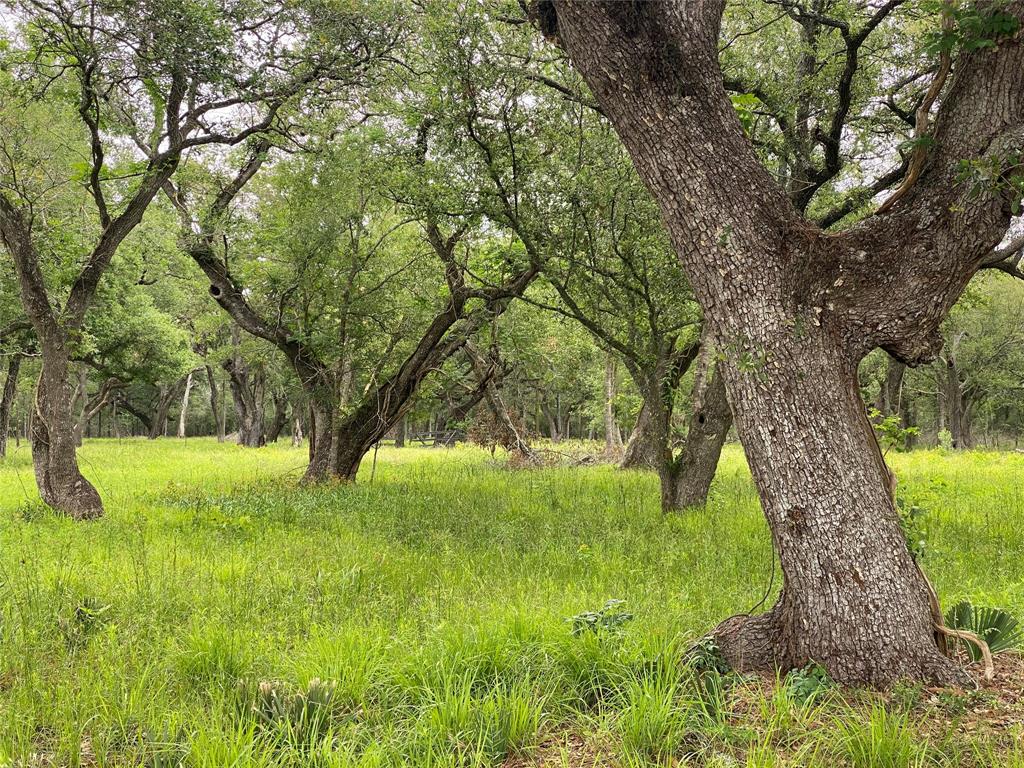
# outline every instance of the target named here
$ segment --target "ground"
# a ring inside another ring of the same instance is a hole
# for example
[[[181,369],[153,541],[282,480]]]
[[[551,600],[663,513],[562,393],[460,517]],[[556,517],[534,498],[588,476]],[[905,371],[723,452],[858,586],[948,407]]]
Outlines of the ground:
[[[883,694],[821,687],[803,704],[793,683],[719,675],[710,653],[683,661],[691,642],[723,617],[770,601],[777,586],[767,532],[740,450],[727,449],[707,511],[662,518],[655,476],[598,465],[512,471],[477,449],[386,448],[364,466],[357,485],[312,489],[297,486],[306,454],[282,444],[255,450],[204,440],[89,440],[81,451],[82,466],[108,503],[105,519],[79,525],[50,515],[38,502],[24,445],[0,467],[0,766],[475,766],[679,765],[892,768],[907,766],[1024,766],[1024,659],[1013,653],[997,656],[998,679],[976,691],[937,691],[906,684]],[[923,565],[946,604],[964,597],[1024,614],[1024,454],[918,452],[891,456],[906,500],[922,508]],[[625,601],[596,632],[571,620],[614,599]]]

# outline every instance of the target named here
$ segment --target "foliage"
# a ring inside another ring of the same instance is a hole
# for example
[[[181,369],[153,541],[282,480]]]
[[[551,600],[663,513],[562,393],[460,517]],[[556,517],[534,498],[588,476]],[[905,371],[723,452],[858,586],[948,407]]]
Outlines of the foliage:
[[[615,599],[610,599],[598,611],[588,611],[575,615],[570,619],[572,635],[579,636],[588,632],[600,635],[606,634],[613,636],[621,635],[625,631],[625,626],[635,618],[632,613],[622,610],[621,606],[625,604],[625,600]]]
[[[813,702],[832,687],[833,683],[829,677],[827,672],[820,664],[812,663],[802,668],[793,670],[786,675],[785,686],[788,693],[799,705],[805,705]]]
[[[945,616],[945,624],[954,629],[963,629],[973,632],[986,642],[992,652],[996,653],[1017,647],[1024,638],[1024,630],[1015,616],[1002,608],[974,606],[970,601],[964,600],[949,608]],[[965,641],[961,641],[973,661],[981,661],[981,651],[975,644]]]

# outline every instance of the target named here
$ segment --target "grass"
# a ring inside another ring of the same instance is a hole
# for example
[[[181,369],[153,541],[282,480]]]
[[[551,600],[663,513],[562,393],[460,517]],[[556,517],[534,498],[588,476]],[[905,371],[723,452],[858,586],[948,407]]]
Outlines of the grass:
[[[1017,726],[964,730],[963,723],[986,699],[950,702],[917,689],[891,696],[833,692],[798,705],[784,687],[698,674],[679,662],[688,640],[762,599],[773,569],[769,539],[741,452],[727,449],[706,513],[662,518],[654,476],[602,467],[508,471],[476,449],[381,449],[373,479],[368,461],[355,487],[298,488],[305,453],[283,445],[254,450],[196,440],[89,441],[81,451],[82,466],[106,499],[107,516],[96,523],[76,524],[45,512],[35,494],[28,451],[22,446],[0,466],[0,766],[412,766],[579,765],[584,757],[610,765],[811,766],[1024,766]],[[922,452],[892,457],[905,495],[927,509],[925,565],[946,605],[963,598],[1024,612],[1024,455]],[[571,616],[602,608],[608,599],[622,599],[634,618],[614,631],[571,633]]]

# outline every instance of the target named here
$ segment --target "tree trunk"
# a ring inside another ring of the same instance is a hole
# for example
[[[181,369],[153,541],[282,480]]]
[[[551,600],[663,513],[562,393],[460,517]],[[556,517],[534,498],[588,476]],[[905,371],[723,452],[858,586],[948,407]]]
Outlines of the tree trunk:
[[[156,407],[149,425],[148,439],[153,440],[166,435],[170,409],[173,402],[176,398],[178,393],[178,387],[182,384],[183,380],[171,385],[162,384],[158,385],[158,395]]]
[[[85,366],[81,364],[78,371],[78,382],[73,401],[73,408],[79,408],[79,412],[74,429],[74,440],[77,447],[81,446],[84,438],[89,407],[88,399],[88,372]]]
[[[272,398],[275,408],[275,412],[266,436],[266,442],[270,443],[277,441],[287,421],[288,411],[288,397],[282,392],[274,392]]]
[[[946,359],[943,392],[945,403],[945,413],[948,420],[948,427],[951,434],[953,448],[959,450],[973,447],[970,419],[970,399],[960,379],[960,372],[952,352]]]
[[[754,374],[726,365],[740,432],[779,556],[785,584],[777,604],[764,615],[729,619],[715,631],[726,657],[738,668],[800,667],[814,660],[825,665],[836,680],[887,684],[904,677],[954,682],[963,679],[936,647],[928,588],[907,547],[890,491],[891,480],[858,392],[855,362],[842,354],[826,332],[818,331],[790,344],[776,343],[767,351],[775,363]]]
[[[903,408],[902,388],[907,365],[889,356],[887,360],[886,376],[880,388],[880,394],[879,411],[885,416],[901,416]]]
[[[247,364],[237,355],[224,361],[222,366],[228,373],[230,387],[238,421],[238,444],[247,447],[259,447],[265,444],[263,417],[264,378],[261,371],[251,373]]]
[[[654,422],[653,408],[648,404],[648,397],[644,398],[634,426],[626,445],[620,467],[624,469],[652,469],[658,467],[660,463],[663,449]]]
[[[671,240],[720,352],[728,397],[781,565],[784,586],[776,604],[766,614],[729,618],[714,633],[727,659],[738,669],[788,669],[816,661],[837,681],[887,685],[903,677],[957,685],[970,679],[938,647],[929,585],[910,554],[895,508],[890,477],[857,386],[857,364],[878,346],[911,365],[930,361],[939,349],[941,323],[973,275],[1005,235],[1010,221],[1010,193],[974,195],[961,177],[964,160],[988,162],[1019,140],[1024,111],[1024,46],[1012,43],[963,54],[939,109],[924,170],[896,206],[839,234],[823,232],[800,213],[757,157],[724,90],[718,47],[724,3],[604,3],[557,0],[534,5],[543,28],[565,46],[660,206]],[[1024,17],[1024,2],[1009,5],[1014,17]]]
[[[40,495],[47,505],[77,520],[93,519],[103,514],[103,506],[95,487],[81,474],[77,461],[75,438],[75,421],[72,411],[74,395],[69,371],[70,365],[65,339],[46,339],[41,341],[42,365],[35,396],[35,411],[32,423],[32,450],[34,470]]]
[[[408,429],[408,421],[407,416],[403,416],[398,422],[396,427],[395,442],[395,448],[401,448],[405,447],[406,440]]]
[[[724,377],[716,365],[706,389],[695,385],[695,389],[705,389],[695,395],[695,403],[690,415],[687,435],[680,454],[668,460],[659,473],[662,496],[662,512],[668,512],[691,508],[704,507],[716,472],[724,443],[732,422],[732,416],[726,396]]]
[[[292,430],[291,439],[292,447],[296,448],[302,445],[303,437],[303,423],[302,410],[292,405]]]
[[[616,455],[622,451],[623,445],[622,438],[615,414],[615,401],[617,393],[617,361],[611,353],[607,353],[605,361],[604,390],[604,406],[603,410],[605,438],[605,452],[611,455]]]
[[[303,482],[316,482],[327,478],[331,474],[332,460],[332,449],[334,437],[334,412],[333,405],[320,403],[316,398],[311,398],[309,413],[309,462],[303,477]]]
[[[184,387],[181,404],[178,423],[177,436],[180,439],[184,439],[187,434],[187,414],[189,405],[190,395],[193,383],[193,372],[190,371],[187,375]]]
[[[6,456],[8,439],[10,430],[11,414],[17,390],[17,386],[22,358],[21,354],[16,352],[12,354],[8,363],[6,377],[2,397],[0,397],[0,460]]]

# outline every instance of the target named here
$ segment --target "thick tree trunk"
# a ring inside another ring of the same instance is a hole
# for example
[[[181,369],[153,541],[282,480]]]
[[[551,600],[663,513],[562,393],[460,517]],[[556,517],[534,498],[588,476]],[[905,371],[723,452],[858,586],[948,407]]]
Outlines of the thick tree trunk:
[[[669,512],[692,508],[704,507],[716,472],[725,440],[732,423],[732,416],[727,399],[724,379],[718,365],[705,388],[694,397],[696,401],[690,415],[686,439],[678,456],[670,457],[659,472],[662,496],[662,512]]]
[[[17,386],[22,358],[21,353],[13,353],[8,362],[7,370],[2,397],[0,397],[0,460],[6,456],[8,440],[10,429],[11,415],[15,398],[17,393]]]
[[[177,432],[177,438],[184,439],[187,435],[187,416],[191,391],[193,384],[193,372],[190,371],[187,375],[182,396]]]
[[[275,412],[266,436],[266,442],[271,443],[277,441],[288,419],[288,397],[282,392],[274,392],[272,398],[275,408]]]
[[[736,408],[737,422],[781,562],[785,585],[777,604],[765,615],[730,619],[715,632],[726,656],[737,668],[798,667],[817,660],[838,680],[886,684],[903,677],[955,682],[963,679],[935,644],[928,586],[909,553],[891,495],[891,478],[863,408],[856,382],[856,361],[837,350],[827,332],[819,330],[789,344],[776,342],[767,351],[773,363],[753,372],[725,365]],[[778,338],[788,335],[778,326]]]
[[[236,356],[225,361],[222,365],[228,374],[230,387],[238,421],[238,444],[247,447],[259,447],[265,444],[263,412],[264,380],[262,371],[251,372],[243,360]]]
[[[183,380],[171,385],[162,384],[158,385],[158,396],[155,410],[149,424],[148,439],[153,440],[166,435],[171,405],[177,397],[179,387]]]
[[[326,479],[331,473],[333,461],[334,421],[334,409],[332,404],[324,404],[315,399],[311,399],[309,413],[309,462],[303,477],[303,482],[316,482]]]
[[[659,435],[654,423],[656,419],[654,412],[657,408],[652,408],[645,396],[633,429],[626,444],[620,467],[624,469],[652,469],[659,466],[663,450]]]
[[[47,505],[77,520],[93,519],[103,514],[103,507],[98,492],[81,473],[77,462],[75,438],[75,421],[72,410],[74,391],[69,372],[70,364],[65,340],[46,339],[41,341],[42,355],[42,367],[35,395],[35,411],[32,423],[32,450],[34,470],[40,495]]]
[[[671,238],[719,350],[730,404],[781,563],[784,584],[777,604],[764,615],[733,617],[714,632],[728,660],[739,669],[793,668],[816,660],[838,681],[885,685],[902,678],[961,684],[969,679],[937,647],[929,586],[908,550],[892,497],[892,480],[865,412],[856,380],[857,363],[878,346],[911,365],[933,360],[940,344],[939,325],[970,279],[1008,230],[1011,194],[973,194],[961,177],[964,160],[991,161],[1022,148],[1024,111],[1024,45],[1015,40],[963,55],[940,106],[926,163],[915,184],[894,207],[839,234],[825,233],[803,217],[757,158],[724,89],[717,45],[725,2],[680,3],[542,2],[533,6],[544,29],[564,45],[631,154],[635,167],[658,201]],[[1017,18],[1024,18],[1024,1],[1005,6]]]
[[[395,434],[395,448],[401,448],[405,447],[406,440],[408,429],[408,421],[407,416],[403,416],[399,421],[396,427]]]
[[[611,455],[619,454],[623,447],[622,437],[615,415],[615,401],[617,393],[617,361],[611,353],[607,353],[605,361],[604,390],[604,405],[603,409],[605,440],[605,451]]]

